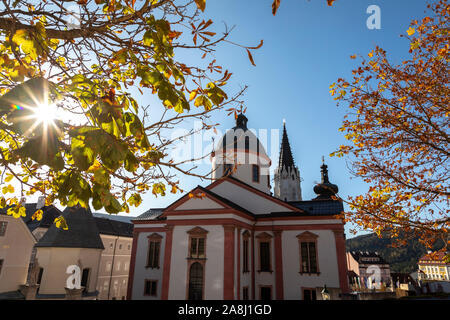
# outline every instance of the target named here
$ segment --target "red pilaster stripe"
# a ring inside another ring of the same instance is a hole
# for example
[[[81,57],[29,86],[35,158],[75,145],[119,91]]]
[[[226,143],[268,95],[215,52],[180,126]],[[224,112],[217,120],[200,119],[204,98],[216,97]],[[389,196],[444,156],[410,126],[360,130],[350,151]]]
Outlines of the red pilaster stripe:
[[[342,293],[349,293],[349,288],[347,278],[347,267],[346,258],[345,241],[344,230],[333,230],[335,237],[336,246],[336,250],[338,266],[339,278],[340,286]]]
[[[274,231],[275,258],[275,270],[276,292],[276,299],[279,300],[283,300],[284,298],[284,289],[283,278],[282,247],[282,240],[281,235],[282,231]]]
[[[163,273],[161,300],[166,300],[168,299],[169,287],[170,276],[171,258],[172,247],[173,231],[174,226],[167,226],[166,233],[166,239],[164,253],[164,266]]]
[[[240,242],[241,236],[241,229],[239,228],[237,228],[237,300],[240,300],[240,293],[241,287],[240,283],[241,269],[241,263],[240,259],[241,253],[240,246],[241,248],[241,240]]]
[[[223,290],[224,288],[223,297],[224,300],[234,300],[234,267],[235,269],[234,256],[235,238],[234,234],[235,226],[233,225],[223,225],[225,234],[224,241],[224,283]]]
[[[251,271],[252,277],[252,299],[255,300],[256,300],[255,291],[256,291],[255,286],[255,247],[254,234],[254,230],[252,230],[251,233],[251,249],[252,269],[252,273]]]

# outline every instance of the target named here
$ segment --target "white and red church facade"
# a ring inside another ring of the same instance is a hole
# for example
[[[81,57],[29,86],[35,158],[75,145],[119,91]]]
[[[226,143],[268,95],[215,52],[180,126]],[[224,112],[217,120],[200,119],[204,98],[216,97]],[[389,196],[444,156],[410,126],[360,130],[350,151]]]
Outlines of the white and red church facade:
[[[321,292],[325,285],[332,299],[339,299],[340,294],[348,292],[344,223],[336,215],[343,211],[342,203],[332,199],[339,189],[328,181],[327,165],[322,165],[322,183],[313,187],[318,197],[309,201],[302,201],[299,170],[294,163],[285,128],[283,134],[279,163],[275,176],[274,196],[271,192],[269,169],[270,160],[258,139],[247,127],[247,118],[239,114],[236,126],[227,132],[212,155],[213,182],[205,187],[199,186],[164,209],[150,209],[134,220],[134,232],[128,291],[128,298],[133,300],[158,299],[199,300],[252,300],[279,299],[300,300],[321,299]]]

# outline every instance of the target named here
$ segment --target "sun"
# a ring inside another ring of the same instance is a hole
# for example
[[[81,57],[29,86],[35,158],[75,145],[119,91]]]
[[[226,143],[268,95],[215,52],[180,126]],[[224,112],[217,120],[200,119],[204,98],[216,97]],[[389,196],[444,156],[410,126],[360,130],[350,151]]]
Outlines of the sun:
[[[54,120],[56,120],[58,116],[57,113],[57,106],[54,104],[41,103],[39,104],[38,104],[34,111],[34,117],[36,118],[37,124],[41,124],[42,123],[43,125],[47,126],[54,123]]]

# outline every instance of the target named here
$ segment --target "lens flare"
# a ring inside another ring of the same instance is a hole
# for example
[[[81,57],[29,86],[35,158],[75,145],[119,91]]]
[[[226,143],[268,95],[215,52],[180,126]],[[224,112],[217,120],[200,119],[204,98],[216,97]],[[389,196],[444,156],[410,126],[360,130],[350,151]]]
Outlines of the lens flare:
[[[24,108],[18,105],[13,104],[10,106],[14,109],[19,110],[23,110]]]

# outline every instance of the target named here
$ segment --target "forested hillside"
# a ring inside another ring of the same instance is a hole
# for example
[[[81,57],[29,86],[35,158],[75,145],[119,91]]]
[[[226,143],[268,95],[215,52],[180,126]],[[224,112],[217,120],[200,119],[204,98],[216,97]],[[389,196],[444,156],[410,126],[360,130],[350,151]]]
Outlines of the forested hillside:
[[[426,248],[415,239],[409,240],[407,245],[396,248],[392,247],[393,240],[388,238],[379,238],[374,234],[368,234],[355,237],[347,240],[346,243],[347,251],[377,251],[386,261],[390,263],[392,273],[393,272],[413,272],[417,270],[417,260],[427,252]],[[443,247],[443,242],[441,241],[435,244],[433,251]]]

